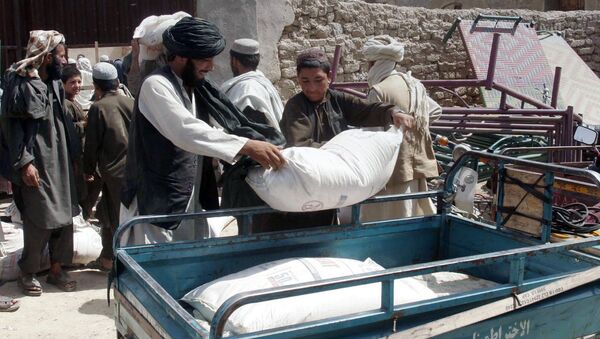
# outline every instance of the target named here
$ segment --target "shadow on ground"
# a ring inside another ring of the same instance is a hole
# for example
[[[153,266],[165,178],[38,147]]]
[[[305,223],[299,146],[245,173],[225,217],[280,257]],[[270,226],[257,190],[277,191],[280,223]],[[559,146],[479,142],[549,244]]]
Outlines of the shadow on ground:
[[[113,305],[109,306],[106,299],[94,299],[86,302],[79,307],[78,311],[83,314],[99,315],[103,315],[111,319],[113,318],[112,306]]]

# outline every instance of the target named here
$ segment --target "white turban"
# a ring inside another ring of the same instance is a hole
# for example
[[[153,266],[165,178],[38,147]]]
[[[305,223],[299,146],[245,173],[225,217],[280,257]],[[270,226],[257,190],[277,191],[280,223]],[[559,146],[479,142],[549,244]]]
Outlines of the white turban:
[[[376,62],[369,70],[367,81],[370,87],[374,86],[395,72],[396,63],[403,60],[404,52],[404,45],[388,35],[381,35],[370,39],[365,43],[362,50],[367,61]]]
[[[367,61],[390,60],[397,62],[402,62],[404,55],[404,45],[388,35],[380,35],[368,40],[363,47],[363,52],[367,60]]]

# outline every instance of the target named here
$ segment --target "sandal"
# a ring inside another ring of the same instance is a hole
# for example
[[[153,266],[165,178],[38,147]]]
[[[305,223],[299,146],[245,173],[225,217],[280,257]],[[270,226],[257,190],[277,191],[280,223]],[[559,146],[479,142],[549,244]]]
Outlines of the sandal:
[[[20,301],[14,299],[9,297],[1,296],[0,297],[0,312],[13,312],[19,309],[20,305]]]
[[[94,260],[85,265],[86,268],[91,269],[98,270],[104,272],[109,272],[111,269],[111,267],[108,268],[103,265],[102,260],[101,258],[98,258]]]
[[[41,296],[42,292],[42,287],[40,283],[36,278],[34,274],[25,274],[18,279],[18,284],[22,291],[26,296]]]
[[[48,273],[46,282],[55,286],[63,291],[67,292],[71,292],[75,290],[77,286],[77,282],[70,277],[64,270],[61,270],[59,274]]]

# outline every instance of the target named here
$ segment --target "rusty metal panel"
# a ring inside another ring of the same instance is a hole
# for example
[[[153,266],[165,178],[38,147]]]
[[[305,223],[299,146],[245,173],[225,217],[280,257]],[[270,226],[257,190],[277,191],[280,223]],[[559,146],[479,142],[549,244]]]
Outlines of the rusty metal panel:
[[[112,45],[130,45],[133,29],[147,16],[154,15],[171,14],[178,11],[184,11],[191,14],[195,13],[196,5],[194,0],[52,0],[0,0],[0,38],[2,42],[0,71],[19,59],[18,52],[26,46],[29,31],[35,29],[55,29],[66,35],[67,45],[74,47],[92,47],[97,40],[101,46]]]

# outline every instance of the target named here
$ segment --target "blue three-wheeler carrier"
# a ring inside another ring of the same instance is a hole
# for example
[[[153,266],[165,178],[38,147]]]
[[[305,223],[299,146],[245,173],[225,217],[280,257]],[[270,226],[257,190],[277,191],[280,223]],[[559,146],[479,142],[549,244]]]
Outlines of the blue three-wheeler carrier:
[[[233,215],[247,222],[253,215],[272,211],[267,208],[250,208],[181,215],[139,217],[121,225],[115,236],[114,297],[117,329],[121,337],[179,338],[222,337],[228,318],[241,306],[262,301],[380,282],[379,309],[253,333],[229,334],[233,337],[264,337],[281,338],[298,337],[331,338],[362,337],[503,339],[508,338],[578,338],[600,334],[600,258],[582,250],[600,245],[600,236],[550,244],[550,199],[545,200],[541,235],[537,237],[506,228],[475,221],[450,213],[455,187],[452,183],[459,168],[475,160],[487,158],[488,163],[500,169],[509,164],[526,166],[545,173],[544,196],[552,197],[552,181],[556,173],[585,176],[600,186],[600,174],[583,170],[472,151],[464,155],[449,171],[443,190],[375,198],[362,203],[379,203],[392,200],[430,197],[437,201],[438,212],[432,216],[363,223],[359,221],[359,205],[353,206],[352,223],[291,231],[253,234],[241,227],[238,236],[159,244],[124,247],[118,245],[124,231],[140,223],[216,217]],[[208,330],[195,320],[190,306],[178,299],[200,285],[253,266],[280,259],[298,257],[336,257],[363,260],[371,258],[387,270],[239,294],[227,300],[217,311]],[[406,304],[394,305],[394,279],[447,271],[458,272],[493,282],[493,286]]]

